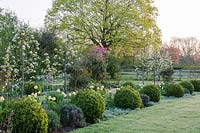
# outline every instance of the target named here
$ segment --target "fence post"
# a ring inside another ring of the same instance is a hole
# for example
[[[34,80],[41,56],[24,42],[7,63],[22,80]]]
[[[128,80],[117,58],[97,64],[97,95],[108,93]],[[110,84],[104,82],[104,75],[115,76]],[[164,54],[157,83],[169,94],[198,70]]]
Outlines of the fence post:
[[[156,78],[156,71],[154,69],[153,75],[154,73],[153,78],[154,84],[155,86]]]
[[[142,85],[144,85],[144,77],[145,75],[144,70],[144,66],[143,64],[142,71]]]
[[[181,75],[182,77],[181,72],[181,68],[179,71],[179,79],[181,82]]]
[[[147,70],[146,75],[146,80],[149,80],[149,74]]]

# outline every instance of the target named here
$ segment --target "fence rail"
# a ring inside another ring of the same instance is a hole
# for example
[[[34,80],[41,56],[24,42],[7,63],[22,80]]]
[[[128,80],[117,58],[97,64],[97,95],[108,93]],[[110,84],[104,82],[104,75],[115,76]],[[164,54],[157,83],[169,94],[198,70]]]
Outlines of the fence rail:
[[[200,79],[200,70],[174,70],[174,73],[172,77],[174,80],[178,80],[191,79]],[[138,80],[142,78],[142,70],[138,69],[123,69],[120,74],[120,75],[124,76],[128,76]],[[150,72],[146,72],[145,70],[145,79],[152,79],[155,75],[156,79],[156,80],[160,80],[161,79],[161,75],[158,73]]]

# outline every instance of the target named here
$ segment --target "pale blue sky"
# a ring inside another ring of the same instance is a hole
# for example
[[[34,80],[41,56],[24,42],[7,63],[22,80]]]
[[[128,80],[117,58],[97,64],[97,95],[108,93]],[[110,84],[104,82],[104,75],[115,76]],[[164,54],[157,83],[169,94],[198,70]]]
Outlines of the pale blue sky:
[[[52,7],[52,0],[0,0],[0,7],[2,7],[11,10],[15,12],[19,18],[19,19],[24,21],[27,22],[29,21],[29,24],[34,27],[42,27],[44,24],[44,18],[47,13],[47,9]]]
[[[200,10],[200,0],[154,0],[156,1],[155,5],[158,7],[159,11],[158,22],[157,20],[158,25],[162,31],[163,39],[163,41],[168,41],[170,37],[176,36],[181,37],[193,36],[199,38],[200,38],[200,14],[199,16]],[[0,0],[0,7],[6,8],[11,10],[15,12],[20,19],[25,21],[26,22],[30,21],[29,22],[30,25],[34,27],[39,27],[43,26],[44,21],[43,21],[46,14],[48,8],[51,8],[52,2],[52,0]]]

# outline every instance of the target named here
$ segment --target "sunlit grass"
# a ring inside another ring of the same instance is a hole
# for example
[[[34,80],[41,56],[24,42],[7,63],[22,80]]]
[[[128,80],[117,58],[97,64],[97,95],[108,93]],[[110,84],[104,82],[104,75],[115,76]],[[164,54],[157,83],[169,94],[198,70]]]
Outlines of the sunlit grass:
[[[108,133],[106,132],[113,133],[167,133],[171,132],[180,133],[189,133],[193,132],[198,133],[200,132],[200,95],[198,94],[194,96],[188,96],[183,98],[175,99],[177,98],[169,99],[162,99],[160,103],[154,106],[136,111],[127,115],[123,115],[94,125],[81,129],[74,131],[76,133]]]

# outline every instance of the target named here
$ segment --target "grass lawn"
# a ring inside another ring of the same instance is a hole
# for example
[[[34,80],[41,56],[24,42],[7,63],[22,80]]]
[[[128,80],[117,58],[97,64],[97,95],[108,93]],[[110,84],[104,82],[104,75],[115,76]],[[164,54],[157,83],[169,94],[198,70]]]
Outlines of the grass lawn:
[[[154,106],[139,110],[135,112],[133,112],[127,115],[123,115],[94,125],[74,131],[74,133],[129,133],[178,133],[200,133],[200,94],[196,94],[195,96],[187,96],[183,98],[175,99],[162,99],[160,103]]]

